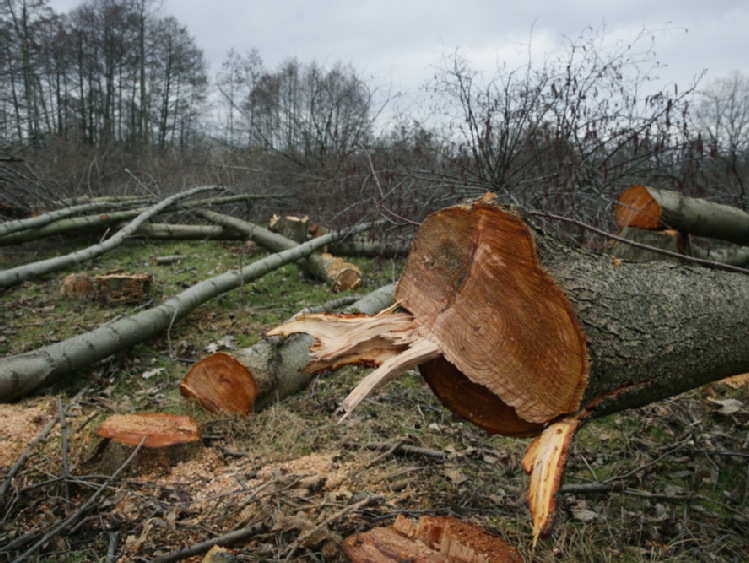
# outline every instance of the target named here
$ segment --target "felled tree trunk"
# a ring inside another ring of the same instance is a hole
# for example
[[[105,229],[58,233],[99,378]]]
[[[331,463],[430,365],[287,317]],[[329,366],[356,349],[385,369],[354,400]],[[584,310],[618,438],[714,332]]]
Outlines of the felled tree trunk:
[[[648,230],[626,227],[618,234],[623,238],[647,245],[654,248],[685,255],[689,254],[689,241],[687,237],[675,230]],[[624,243],[619,241],[612,241],[607,251],[608,254],[614,257],[635,262],[643,262],[656,260],[663,261],[679,261],[676,257]]]
[[[749,247],[745,246],[730,248],[723,248],[707,251],[697,247],[693,247],[691,251],[691,255],[704,259],[711,260],[725,264],[741,267],[749,266]]]
[[[319,254],[313,254],[299,264],[301,268],[312,278],[324,281],[329,284],[334,291],[343,291],[361,286],[361,274],[358,268],[354,265],[333,259],[330,255],[326,258]],[[254,242],[274,252],[291,249],[296,246],[296,242],[281,235],[254,224],[208,210],[199,210],[198,214],[208,220],[245,234]]]
[[[94,330],[30,352],[0,359],[0,401],[12,401],[59,380],[115,353],[147,340],[165,331],[173,323],[178,321],[195,308],[214,297],[264,275],[273,270],[304,257],[347,233],[332,233],[286,251],[280,252],[257,261],[239,271],[230,271],[199,283],[171,298],[159,306],[101,326]],[[368,229],[371,225],[359,225],[348,232],[357,232]]]
[[[63,256],[56,257],[21,266],[0,272],[0,287],[8,287],[22,282],[30,278],[62,270],[78,263],[92,259],[103,254],[116,247],[136,231],[140,225],[181,199],[210,190],[222,189],[211,186],[194,188],[174,195],[151,207],[141,213],[127,225],[106,241],[79,251]]]
[[[330,251],[336,255],[347,256],[397,257],[407,255],[410,248],[410,244],[398,241],[383,242],[376,240],[371,240],[365,235],[361,235],[356,237],[352,237],[346,240],[335,243],[330,247]]]
[[[311,378],[305,370],[313,360],[310,350],[316,339],[308,334],[299,334],[287,339],[271,338],[262,340],[251,347],[227,353],[221,352],[211,355],[194,364],[186,375],[179,389],[183,396],[197,400],[203,407],[211,411],[245,415],[264,408],[306,388]],[[388,285],[373,292],[354,303],[351,309],[366,315],[374,315],[391,305],[395,285]]]
[[[733,207],[686,196],[678,192],[664,190],[638,185],[625,190],[619,197],[615,211],[616,220],[620,227],[632,227],[651,230],[666,229],[675,229],[683,233],[719,239],[741,244],[749,244],[749,213]]]
[[[544,434],[531,448],[523,466],[532,472],[531,491],[535,536],[549,529],[557,489],[572,436],[582,420],[650,403],[721,378],[749,371],[749,276],[659,262],[632,264],[583,251],[530,228],[520,217],[498,208],[488,198],[473,205],[445,209],[427,217],[418,232],[395,295],[396,309],[372,319],[310,316],[270,331],[270,336],[304,332],[320,339],[313,350],[318,366],[333,367],[352,361],[370,361],[381,366],[362,381],[342,404],[350,412],[367,394],[415,363],[436,395],[452,410],[490,432],[518,436]]]

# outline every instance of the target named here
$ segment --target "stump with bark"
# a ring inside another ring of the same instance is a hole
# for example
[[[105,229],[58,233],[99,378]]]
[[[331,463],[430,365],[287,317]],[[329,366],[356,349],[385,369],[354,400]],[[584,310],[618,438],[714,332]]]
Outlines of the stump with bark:
[[[529,494],[534,521],[534,540],[550,529],[557,491],[571,440],[582,421],[665,398],[714,380],[749,371],[749,276],[659,262],[628,264],[573,247],[529,227],[517,214],[496,207],[489,196],[472,205],[447,208],[428,217],[420,227],[395,295],[396,306],[378,316],[307,316],[269,332],[269,336],[305,333],[316,338],[310,372],[351,363],[369,363],[380,366],[361,382],[342,404],[349,412],[370,393],[409,367],[417,367],[440,400],[457,413],[490,432],[516,436],[541,435],[532,444],[522,466],[532,473]]]

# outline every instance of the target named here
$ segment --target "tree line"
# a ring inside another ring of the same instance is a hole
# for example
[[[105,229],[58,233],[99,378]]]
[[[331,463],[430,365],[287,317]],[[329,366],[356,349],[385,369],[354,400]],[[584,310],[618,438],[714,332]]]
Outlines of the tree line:
[[[121,190],[124,184],[139,182],[120,173],[98,171],[106,163],[121,171],[136,164],[125,155],[146,155],[161,166],[144,171],[157,183],[166,181],[164,162],[171,162],[185,184],[186,158],[195,180],[270,187],[274,181],[303,196],[299,205],[308,205],[313,193],[349,204],[367,188],[378,205],[396,219],[419,220],[427,210],[493,189],[507,202],[578,216],[602,224],[616,195],[630,185],[647,183],[748,208],[746,185],[749,170],[749,77],[737,73],[705,83],[698,74],[692,84],[660,86],[655,78],[661,66],[648,32],[627,42],[611,43],[604,29],[589,28],[570,40],[562,54],[518,68],[500,68],[492,75],[477,73],[459,51],[445,57],[424,98],[439,118],[428,122],[404,113],[384,124],[374,100],[374,89],[350,64],[338,63],[326,68],[314,61],[286,60],[273,70],[265,67],[259,50],[229,51],[213,78],[203,52],[187,28],[171,16],[162,14],[156,0],[87,0],[66,14],[55,13],[45,0],[0,0],[0,187],[17,198],[51,182],[68,191],[80,191],[85,177],[87,191]],[[44,151],[65,146],[70,173],[65,179],[45,163],[51,159]],[[22,158],[25,170],[7,163]],[[96,181],[91,180],[93,160],[97,163]],[[251,178],[244,172],[264,170]],[[71,146],[84,156],[71,156]]]

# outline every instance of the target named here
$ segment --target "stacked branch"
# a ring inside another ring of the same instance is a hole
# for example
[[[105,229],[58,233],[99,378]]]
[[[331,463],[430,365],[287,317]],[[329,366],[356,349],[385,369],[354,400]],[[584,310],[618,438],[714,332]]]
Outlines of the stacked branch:
[[[423,377],[445,406],[490,432],[514,436],[540,435],[531,446],[522,466],[532,473],[529,494],[534,521],[534,540],[550,529],[557,492],[571,439],[582,421],[659,400],[715,380],[749,371],[749,276],[664,263],[628,264],[578,249],[530,228],[519,216],[499,208],[488,197],[473,205],[444,209],[428,217],[419,230],[395,295],[396,307],[375,317],[307,316],[269,332],[269,336],[302,333],[315,337],[309,373],[354,362],[378,365],[342,403],[349,413],[362,399],[404,370],[418,364]]]

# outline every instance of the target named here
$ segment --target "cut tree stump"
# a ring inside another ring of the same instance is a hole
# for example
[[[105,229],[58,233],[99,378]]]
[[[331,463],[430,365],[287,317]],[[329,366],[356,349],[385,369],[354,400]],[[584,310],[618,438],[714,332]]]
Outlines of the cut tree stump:
[[[490,195],[475,204],[444,209],[428,216],[420,228],[394,296],[397,306],[373,318],[309,315],[267,333],[271,336],[305,333],[318,339],[311,352],[315,360],[306,371],[337,367],[349,363],[379,364],[342,403],[348,413],[371,392],[416,363],[428,384],[445,405],[489,432],[515,436],[543,435],[528,454],[525,467],[531,470],[531,506],[534,513],[534,541],[551,527],[554,502],[573,432],[585,419],[647,404],[728,376],[749,372],[749,275],[657,262],[632,264],[576,248],[530,227],[518,215],[496,207]]]
[[[202,448],[201,436],[197,425],[191,417],[160,413],[138,413],[140,414],[112,415],[98,427],[96,434],[105,440],[98,444],[93,454],[85,463],[90,466],[95,466],[98,471],[108,472],[122,465],[123,461],[129,457],[135,447],[143,444],[137,459],[131,466],[131,470],[142,472],[165,472],[178,463],[192,459]]]
[[[148,294],[153,278],[152,274],[119,272],[94,276],[94,295],[97,302],[101,305],[141,304],[148,300]]]
[[[456,563],[522,563],[523,559],[518,550],[494,535],[476,526],[453,517],[423,516],[416,523],[400,514],[391,526],[374,528],[365,532],[358,533],[345,539],[343,543],[344,550],[353,563],[395,563],[409,561]]]
[[[749,214],[737,208],[686,196],[678,192],[637,185],[626,190],[619,196],[615,212],[616,221],[621,228],[630,227],[650,230],[673,229],[693,235],[719,239],[745,245],[749,244]]]

